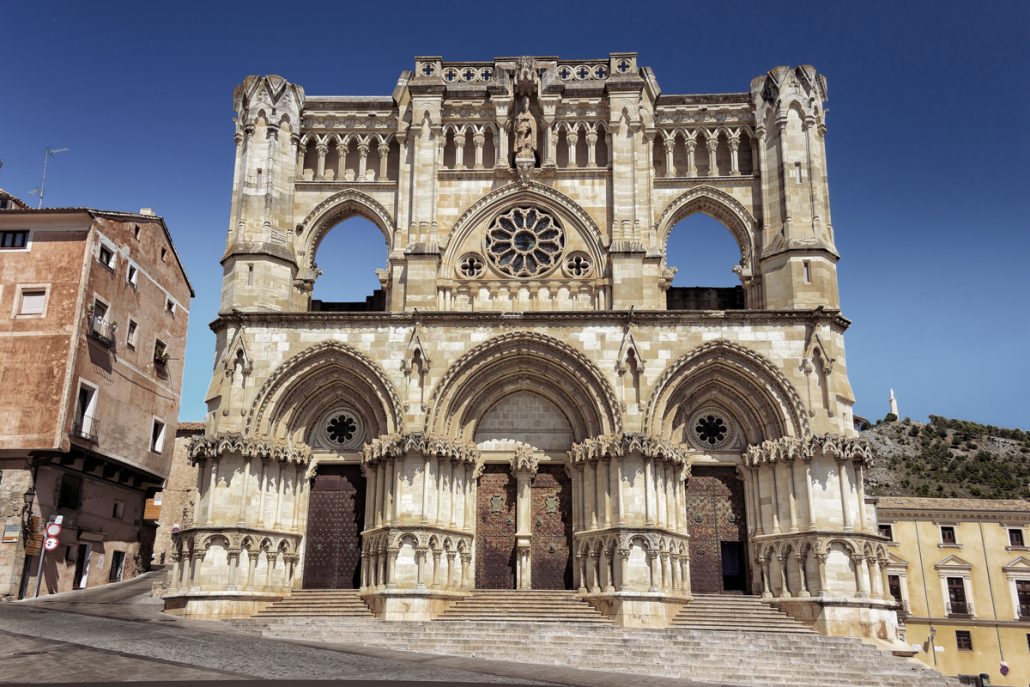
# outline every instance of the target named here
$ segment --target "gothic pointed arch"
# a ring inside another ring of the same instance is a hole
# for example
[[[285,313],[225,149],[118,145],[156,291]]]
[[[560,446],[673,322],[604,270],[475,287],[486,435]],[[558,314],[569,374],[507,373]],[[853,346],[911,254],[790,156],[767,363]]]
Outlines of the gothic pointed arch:
[[[657,224],[657,237],[662,254],[666,253],[669,235],[676,224],[693,213],[699,212],[709,215],[726,226],[737,242],[741,255],[740,267],[744,273],[751,273],[755,268],[757,222],[751,213],[737,200],[727,193],[711,186],[703,185],[694,188],[684,193],[670,203],[662,213]]]
[[[575,231],[579,233],[594,265],[602,265],[607,242],[597,224],[580,205],[561,192],[535,181],[529,180],[503,186],[484,196],[467,209],[454,224],[448,235],[442,266],[445,274],[452,274],[461,255],[461,249],[469,235],[481,228],[484,224],[495,216],[516,206],[534,205],[557,215],[568,231]]]
[[[395,225],[392,217],[385,207],[368,195],[353,189],[346,189],[327,198],[316,206],[297,227],[297,243],[298,263],[303,266],[304,271],[312,273],[312,280],[316,269],[315,256],[319,245],[327,233],[340,222],[352,216],[359,215],[371,221],[383,234],[388,253],[392,248]]]
[[[767,359],[749,348],[724,340],[716,340],[702,345],[686,353],[669,365],[654,386],[645,413],[645,430],[652,434],[677,441],[688,442],[696,439],[687,432],[694,430],[696,412],[708,408],[723,410],[736,426],[729,428],[728,435],[736,431],[741,442],[749,444],[783,436],[810,436],[810,428],[802,399],[790,381]]]
[[[367,439],[383,434],[399,432],[402,426],[402,407],[395,389],[380,365],[368,356],[343,343],[332,341],[315,345],[291,357],[274,370],[259,390],[246,418],[245,433],[250,436],[286,439],[309,442],[316,423],[328,412],[337,406],[346,407],[353,413],[363,436]]]
[[[620,407],[612,387],[599,370],[580,352],[557,339],[541,334],[516,332],[498,336],[468,351],[451,366],[434,390],[429,402],[425,430],[429,434],[471,440],[479,420],[498,402],[511,395],[521,392],[530,392],[541,397],[563,411],[576,441],[597,435],[621,431]]]

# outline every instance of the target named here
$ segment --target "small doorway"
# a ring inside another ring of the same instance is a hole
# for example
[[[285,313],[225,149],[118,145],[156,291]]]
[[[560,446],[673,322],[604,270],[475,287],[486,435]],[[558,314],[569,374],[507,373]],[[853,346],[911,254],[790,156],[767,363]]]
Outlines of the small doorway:
[[[531,497],[532,510],[531,569],[531,588],[536,589],[572,589],[573,573],[572,569],[571,482],[562,465],[541,465],[532,482]]]
[[[517,481],[507,464],[487,464],[479,479],[478,486],[476,533],[476,587],[480,589],[515,589],[515,578]]]
[[[365,479],[357,465],[320,465],[310,490],[302,588],[308,589],[354,589],[360,587],[361,533],[364,528]]]
[[[733,467],[694,465],[686,489],[687,524],[690,537],[690,571],[692,591],[696,593],[740,593],[748,591],[747,535],[743,484],[739,480]]]
[[[745,543],[741,541],[721,541],[722,591],[743,592],[747,590],[746,577],[746,562]]]

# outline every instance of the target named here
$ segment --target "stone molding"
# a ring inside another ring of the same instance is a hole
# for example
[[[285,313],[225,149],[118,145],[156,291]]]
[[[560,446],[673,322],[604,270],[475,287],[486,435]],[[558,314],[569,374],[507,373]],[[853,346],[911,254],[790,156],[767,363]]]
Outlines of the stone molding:
[[[473,442],[432,436],[420,432],[404,434],[390,434],[374,438],[362,447],[362,465],[370,465],[385,460],[405,456],[408,452],[477,465],[480,461],[480,451]]]
[[[218,434],[193,437],[187,449],[187,455],[192,464],[196,464],[201,460],[208,458],[218,458],[229,453],[237,453],[247,458],[257,458],[306,465],[311,461],[311,450],[307,445],[270,438],[262,439],[251,438],[236,434]]]
[[[635,451],[648,458],[653,458],[688,467],[689,452],[671,441],[641,433],[617,433],[602,435],[587,439],[582,442],[574,444],[568,453],[572,463],[593,462],[604,459],[624,456]]]
[[[796,437],[781,437],[747,447],[743,455],[745,464],[752,467],[757,467],[761,465],[795,461],[799,459],[810,462],[818,455],[832,458],[839,461],[850,461],[870,466],[873,462],[872,448],[868,442],[861,438],[826,434],[802,438]]]
[[[532,476],[537,473],[539,466],[539,460],[536,451],[531,447],[525,444],[520,443],[515,447],[515,451],[509,463],[513,474],[525,472]]]
[[[174,545],[173,561],[185,555],[201,555],[212,544],[224,541],[228,552],[238,554],[245,550],[250,554],[263,553],[282,554],[286,556],[297,556],[302,535],[266,529],[238,526],[205,526],[201,525],[188,528],[172,534]]]
[[[314,274],[317,269],[315,261],[315,247],[332,227],[346,215],[358,214],[375,223],[382,233],[387,244],[387,253],[389,253],[393,242],[393,233],[396,227],[394,220],[386,208],[370,196],[355,189],[347,189],[332,195],[321,202],[309,212],[302,222],[297,225],[297,234],[307,258],[306,267]]]
[[[710,213],[726,225],[736,240],[741,254],[741,269],[749,275],[755,266],[757,222],[750,212],[738,201],[726,192],[709,185],[702,185],[690,189],[669,203],[663,211],[657,223],[658,238],[663,256],[667,251],[668,237],[672,229],[681,218],[699,208]]]

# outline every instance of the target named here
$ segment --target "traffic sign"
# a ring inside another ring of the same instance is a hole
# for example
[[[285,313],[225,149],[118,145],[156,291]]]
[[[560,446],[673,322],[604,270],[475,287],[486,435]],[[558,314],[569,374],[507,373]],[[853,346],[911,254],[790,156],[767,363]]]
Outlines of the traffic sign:
[[[56,549],[59,544],[58,540],[54,537],[47,537],[44,541],[43,548],[47,551],[52,551]]]
[[[55,538],[59,536],[62,530],[61,525],[55,522],[47,525],[46,529],[46,533],[48,537]]]

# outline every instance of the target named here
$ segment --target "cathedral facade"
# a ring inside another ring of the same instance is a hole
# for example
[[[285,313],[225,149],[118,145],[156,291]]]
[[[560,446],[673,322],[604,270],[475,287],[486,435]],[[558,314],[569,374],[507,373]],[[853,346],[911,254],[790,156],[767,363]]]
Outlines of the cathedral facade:
[[[634,53],[612,53],[608,58],[582,61],[527,57],[456,63],[420,56],[386,97],[319,97],[277,76],[250,76],[235,90],[236,156],[217,341],[205,432],[189,449],[199,468],[199,499],[191,526],[176,534],[167,609],[201,617],[245,617],[300,588],[353,588],[379,618],[425,620],[477,589],[569,589],[624,626],[662,627],[696,592],[758,594],[823,632],[897,639],[897,623],[886,579],[888,559],[862,484],[870,452],[855,436],[843,341],[849,322],[840,313],[824,151],[826,79],[809,66],[776,68],[752,80],[748,91],[710,95],[668,95]],[[389,253],[375,294],[362,303],[327,303],[312,298],[313,285],[333,256],[317,252],[328,231],[355,214],[380,228]],[[739,247],[739,288],[674,288],[665,250],[673,227],[695,212],[724,223]]]

